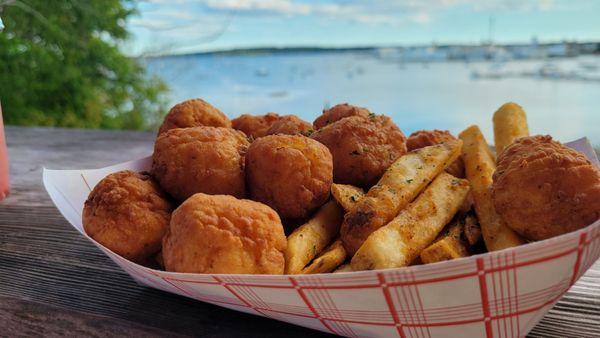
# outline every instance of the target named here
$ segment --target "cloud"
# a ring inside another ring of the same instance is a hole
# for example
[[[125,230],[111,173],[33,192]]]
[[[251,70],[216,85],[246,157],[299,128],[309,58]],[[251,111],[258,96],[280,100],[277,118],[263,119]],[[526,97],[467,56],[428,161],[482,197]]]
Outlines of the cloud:
[[[152,6],[161,18],[146,18],[146,12],[141,19],[133,22],[134,24],[151,29],[160,29],[168,24],[161,21],[170,20],[189,20],[191,15],[198,15],[203,12],[215,16],[226,14],[280,16],[311,16],[340,19],[362,23],[378,25],[385,24],[389,25],[406,23],[427,24],[433,21],[441,12],[461,6],[476,11],[507,10],[523,11],[548,10],[556,6],[557,2],[566,0],[431,0],[424,1],[418,0],[317,0],[309,2],[304,0],[145,0],[148,4]]]
[[[427,25],[435,22],[436,18],[454,9],[473,12],[496,11],[543,11],[550,10],[558,6],[568,6],[568,0],[418,0],[144,0],[139,3],[140,16],[128,22],[134,29],[146,31],[146,36],[150,35],[152,44],[168,43],[169,45],[196,46],[213,41],[227,31],[233,18],[239,16],[266,18],[289,17],[310,17],[327,22],[335,22],[344,21],[367,25],[384,25],[393,26],[416,25]]]
[[[152,30],[168,30],[194,24],[195,23],[199,22],[199,18],[198,14],[190,11],[164,10],[158,11],[150,11],[146,12],[140,17],[135,17],[130,20],[130,24],[133,26],[146,28]],[[206,18],[202,18],[204,21]]]
[[[515,0],[430,0],[426,1],[418,0],[349,0],[332,2],[332,0],[311,2],[288,0],[204,0],[203,3],[210,9],[218,11],[230,11],[242,14],[282,15],[288,16],[311,15],[329,17],[370,24],[391,24],[409,22],[420,24],[427,24],[434,20],[437,13],[459,6],[470,8],[475,11],[504,10],[530,11],[535,10],[548,10],[554,7],[556,0],[531,0],[527,1]]]
[[[426,24],[430,22],[431,20],[431,16],[427,13],[418,13],[412,17],[413,21],[420,24]]]
[[[372,15],[360,14],[359,14],[352,17],[351,20],[354,21],[361,23],[374,25],[387,24],[394,24],[397,20],[394,18],[388,15],[370,14]]]
[[[302,3],[297,3],[290,0],[207,0],[206,5],[214,9],[242,11],[260,11],[284,14],[299,14],[304,15],[312,13],[315,7],[316,6]]]
[[[147,0],[138,6],[139,15],[130,19],[128,24],[133,30],[133,40],[127,48],[134,46],[134,50],[128,51],[134,55],[149,55],[170,53],[189,50],[216,40],[227,30],[231,23],[234,14],[226,11],[218,12],[208,11],[205,1],[175,0]]]

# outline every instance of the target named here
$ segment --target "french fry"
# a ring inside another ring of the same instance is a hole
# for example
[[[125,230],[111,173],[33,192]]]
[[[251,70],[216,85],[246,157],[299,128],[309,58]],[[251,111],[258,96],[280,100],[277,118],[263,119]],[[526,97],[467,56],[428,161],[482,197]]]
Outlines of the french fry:
[[[321,208],[310,220],[293,231],[287,238],[287,246],[285,254],[285,274],[299,274],[306,265],[315,257],[338,235],[340,226],[343,218],[343,211],[335,201],[331,200],[321,207]]]
[[[388,223],[418,195],[433,179],[458,158],[462,144],[461,140],[456,140],[418,149],[399,158],[388,168],[377,184],[371,188],[368,192],[345,216],[341,229],[341,238],[344,246],[349,254],[354,254],[371,233]]]
[[[347,263],[342,265],[332,272],[335,273],[347,272],[351,272],[353,271],[351,267],[350,263]]]
[[[488,251],[494,251],[516,246],[523,244],[524,240],[515,233],[512,229],[508,228],[501,218],[496,212],[493,205],[489,189],[492,183],[492,176],[495,170],[495,161],[489,150],[489,147],[479,128],[475,125],[469,127],[459,134],[459,138],[463,140],[462,157],[465,164],[465,168],[466,176],[471,185],[474,202],[474,207],[479,220],[483,238]]]
[[[522,107],[515,103],[510,102],[504,104],[493,114],[494,138],[496,150],[496,154],[500,154],[505,147],[513,143],[517,138],[529,136],[529,133],[526,114]]]
[[[456,258],[465,257],[469,254],[466,241],[462,239],[463,226],[460,221],[456,221],[450,224],[447,232],[439,237],[430,245],[421,252],[420,257],[421,261],[426,264],[447,260],[451,260]]]
[[[331,192],[335,200],[341,205],[343,209],[347,212],[352,209],[361,198],[365,195],[364,191],[360,188],[350,185],[333,183],[331,186]]]
[[[383,269],[407,266],[419,256],[420,252],[430,244],[444,227],[455,215],[469,192],[469,181],[460,179],[446,173],[441,173],[420,196],[388,224],[372,233],[356,253],[351,261],[352,270],[362,270]]]
[[[313,261],[313,262],[302,270],[301,274],[311,274],[332,272],[345,261],[346,257],[346,252],[340,240],[336,240],[317,257]]]

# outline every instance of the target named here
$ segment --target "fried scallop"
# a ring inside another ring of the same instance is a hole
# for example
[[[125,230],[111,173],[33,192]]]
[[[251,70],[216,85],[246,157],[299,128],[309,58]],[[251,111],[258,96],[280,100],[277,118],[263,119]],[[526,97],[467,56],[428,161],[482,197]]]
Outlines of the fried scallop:
[[[168,234],[164,237],[162,253],[166,271],[200,273],[263,274],[282,274],[284,270],[284,253],[287,244],[281,220],[275,211],[261,203],[223,195],[209,195],[198,193],[189,198],[174,211],[171,220]]]
[[[334,168],[334,183],[349,184],[361,187],[369,187],[375,184],[389,166],[398,158],[406,153],[406,137],[398,127],[393,123],[389,117],[381,115],[372,115],[368,117],[356,116],[347,117],[330,124],[312,134],[312,138],[327,146],[333,156]]]
[[[276,121],[275,121],[267,131],[265,135],[274,135],[278,134],[295,135],[300,134],[304,135],[308,134],[313,130],[313,126],[309,123],[301,119],[294,115],[286,115],[281,117]]]
[[[297,135],[270,135],[255,140],[249,148],[246,157],[246,174],[249,193],[252,199],[266,204],[276,210],[282,218],[303,218],[326,202],[329,196],[333,169],[332,157],[328,149],[322,144],[305,136]]]
[[[84,205],[82,220],[85,232],[96,241],[117,254],[129,260],[139,263],[144,263],[161,249],[161,241],[167,230],[173,207],[167,196],[149,174],[130,171],[120,171],[107,176],[96,185],[89,195]]]
[[[492,196],[495,208],[509,227],[524,237],[531,240],[542,240],[579,229],[592,223],[600,218],[600,171],[582,154],[555,141],[549,136],[538,135],[518,139],[503,150],[498,158],[497,169],[493,177]]]
[[[230,128],[210,127],[196,127],[192,128],[182,128],[170,130],[158,137],[155,144],[153,156],[152,173],[165,191],[178,200],[182,201],[194,194],[200,192],[208,194],[225,194],[243,198],[245,193],[244,155],[249,145],[248,141],[243,133]]]
[[[406,143],[408,152],[425,147],[453,140],[457,140],[458,139],[446,130],[439,130],[422,130],[412,133],[408,138]],[[459,158],[449,166],[445,171],[458,178],[464,178],[465,176],[464,164],[461,158]]]
[[[170,109],[159,129],[159,135],[171,129],[178,128],[186,128],[202,126],[209,126],[231,128],[231,122],[225,114],[207,102],[201,99],[191,99],[177,104]]]
[[[322,114],[313,122],[314,127],[318,130],[327,125],[346,117],[355,116],[369,117],[372,113],[368,109],[361,107],[354,106],[347,103],[342,103],[335,106],[329,109],[323,110]]]
[[[236,129],[241,131],[249,137],[255,139],[267,135],[267,132],[269,129],[280,117],[277,113],[266,113],[268,114],[258,116],[254,115],[244,114],[232,120],[232,128]]]

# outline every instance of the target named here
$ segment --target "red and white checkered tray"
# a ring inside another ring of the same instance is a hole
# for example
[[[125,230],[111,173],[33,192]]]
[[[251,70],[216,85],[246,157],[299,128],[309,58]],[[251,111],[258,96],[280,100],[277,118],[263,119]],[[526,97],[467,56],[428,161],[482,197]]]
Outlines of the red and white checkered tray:
[[[44,170],[43,182],[51,198],[64,217],[83,235],[141,284],[243,312],[254,314],[344,336],[394,337],[524,337],[562,295],[600,257],[600,220],[581,230],[543,241],[529,244],[520,247],[438,263],[389,270],[310,275],[222,275],[174,273],[155,270],[127,261],[88,237],[83,230],[81,217],[84,203],[92,187],[109,173],[126,169],[147,171],[151,162],[150,157],[95,170]],[[598,160],[586,138],[567,144],[585,153],[598,165]]]

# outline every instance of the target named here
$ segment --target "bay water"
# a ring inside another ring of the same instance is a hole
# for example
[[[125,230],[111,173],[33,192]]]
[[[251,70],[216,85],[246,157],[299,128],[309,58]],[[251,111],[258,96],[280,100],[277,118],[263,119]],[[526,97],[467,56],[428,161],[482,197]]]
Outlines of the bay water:
[[[267,112],[297,115],[311,123],[326,107],[345,102],[369,108],[372,112],[385,114],[391,117],[406,134],[422,129],[446,129],[456,134],[471,124],[478,124],[492,144],[492,114],[503,103],[513,101],[523,106],[528,115],[531,134],[549,134],[564,142],[587,135],[594,145],[600,145],[600,81],[579,79],[573,76],[561,76],[582,71],[593,75],[599,72],[600,58],[592,56],[543,60],[510,60],[500,64],[489,61],[468,62],[452,61],[404,63],[398,60],[381,58],[372,52],[353,52],[305,52],[241,55],[206,54],[155,58],[144,60],[149,72],[164,79],[171,88],[169,99],[171,104],[190,98],[199,97],[208,101],[232,118],[242,113],[263,114]],[[559,75],[539,76],[534,74],[548,74],[549,70]],[[475,74],[488,74],[482,77]],[[530,74],[525,76],[513,74]]]

